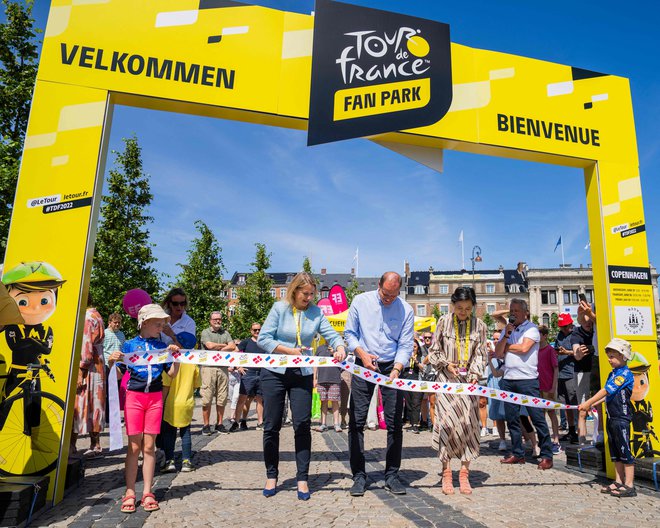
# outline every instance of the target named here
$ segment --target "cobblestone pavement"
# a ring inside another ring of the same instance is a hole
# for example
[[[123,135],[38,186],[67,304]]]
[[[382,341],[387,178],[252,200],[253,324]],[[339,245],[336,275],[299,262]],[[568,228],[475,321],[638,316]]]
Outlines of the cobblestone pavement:
[[[156,528],[174,526],[181,528],[209,526],[351,526],[410,527],[414,526],[523,528],[528,527],[578,526],[622,527],[659,526],[660,493],[640,488],[638,498],[618,499],[598,493],[601,482],[591,475],[564,468],[564,454],[555,457],[555,470],[539,471],[534,463],[501,467],[494,437],[482,442],[482,455],[473,465],[470,478],[475,492],[470,496],[444,496],[440,490],[439,463],[430,445],[430,433],[405,433],[401,477],[410,486],[406,496],[394,496],[383,488],[384,457],[386,437],[385,431],[364,432],[371,486],[363,498],[351,498],[346,490],[352,485],[348,463],[347,432],[313,433],[313,453],[310,471],[311,501],[297,501],[292,427],[282,429],[279,493],[273,498],[264,498],[261,493],[265,478],[261,447],[262,433],[254,429],[255,421],[250,421],[251,430],[224,435],[202,436],[200,411],[197,407],[193,424],[194,472],[156,475],[155,492],[161,503],[161,511],[148,514],[140,508],[133,515],[121,514],[118,502],[123,493],[123,453],[110,454],[100,459],[88,461],[84,483],[54,508],[41,514],[33,521],[32,526],[91,528],[147,526]],[[86,438],[81,438],[79,447],[86,446]]]

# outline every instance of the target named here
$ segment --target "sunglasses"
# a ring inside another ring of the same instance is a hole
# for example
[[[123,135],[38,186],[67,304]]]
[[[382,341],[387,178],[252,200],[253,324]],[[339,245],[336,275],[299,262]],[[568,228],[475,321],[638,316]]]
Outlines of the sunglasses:
[[[187,301],[183,301],[179,302],[175,301],[170,301],[170,303],[171,305],[176,307],[181,306],[185,307],[187,305]]]
[[[258,328],[254,329],[254,328],[250,330],[253,332],[260,332],[261,328]]]

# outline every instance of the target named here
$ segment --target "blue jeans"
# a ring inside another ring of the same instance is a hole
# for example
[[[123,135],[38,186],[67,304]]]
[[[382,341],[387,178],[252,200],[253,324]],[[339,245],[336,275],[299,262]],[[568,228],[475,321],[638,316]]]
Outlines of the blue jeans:
[[[161,426],[161,430],[166,460],[173,460],[176,440],[177,428],[163,420]],[[182,443],[182,460],[190,460],[192,456],[192,446],[190,425],[185,427],[179,428],[179,433]]]
[[[553,456],[552,449],[552,444],[546,419],[544,409],[531,407],[527,407],[527,411],[537,433],[541,457],[552,460]],[[504,402],[504,408],[512,444],[512,454],[517,457],[524,458],[525,452],[522,443],[522,436],[520,420],[520,405]],[[511,380],[503,379],[500,382],[500,389],[507,392],[513,392],[534,397],[540,397],[539,384],[538,379]]]

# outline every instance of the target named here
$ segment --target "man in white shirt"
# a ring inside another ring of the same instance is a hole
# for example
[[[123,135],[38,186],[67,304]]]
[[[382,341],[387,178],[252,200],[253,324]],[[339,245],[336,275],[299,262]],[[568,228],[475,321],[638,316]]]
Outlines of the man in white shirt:
[[[540,396],[537,365],[540,336],[538,329],[528,318],[529,314],[527,302],[522,299],[512,299],[510,303],[510,318],[495,349],[496,357],[504,359],[503,374],[500,387],[503,391],[512,392],[539,398]],[[504,458],[500,462],[504,464],[525,464],[525,453],[522,441],[520,418],[520,405],[505,402],[504,407],[512,444],[512,455]],[[552,443],[543,409],[527,407],[528,414],[537,432],[541,453],[538,468],[545,470],[553,467]]]

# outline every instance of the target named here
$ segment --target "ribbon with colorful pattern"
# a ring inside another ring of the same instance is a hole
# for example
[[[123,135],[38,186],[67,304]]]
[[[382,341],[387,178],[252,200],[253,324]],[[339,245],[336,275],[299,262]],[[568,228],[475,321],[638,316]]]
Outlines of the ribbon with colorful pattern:
[[[350,361],[337,362],[333,357],[296,355],[264,354],[254,354],[242,352],[224,352],[200,350],[182,350],[171,353],[167,348],[145,352],[132,353],[124,355],[124,363],[129,364],[142,365],[174,362],[194,364],[202,366],[218,366],[254,368],[335,367],[339,367],[364,380],[380,386],[413,392],[455,394],[466,396],[479,396],[524,406],[545,409],[577,409],[577,406],[567,405],[539,397],[530,396],[475,384],[425,381],[397,378],[392,380],[387,376],[375,371],[364,368]]]

